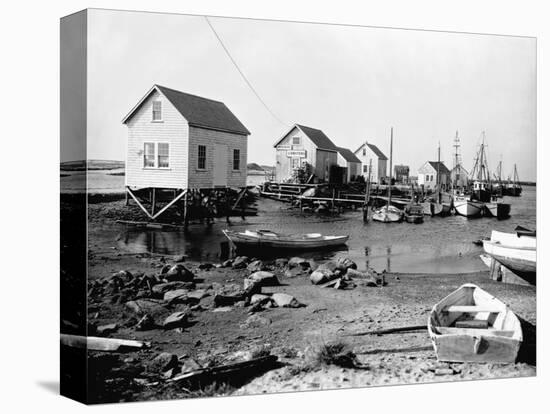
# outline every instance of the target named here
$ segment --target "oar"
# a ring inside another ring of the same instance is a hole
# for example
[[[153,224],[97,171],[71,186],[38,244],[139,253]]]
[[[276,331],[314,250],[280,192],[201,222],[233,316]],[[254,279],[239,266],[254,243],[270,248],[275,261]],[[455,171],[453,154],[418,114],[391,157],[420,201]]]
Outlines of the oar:
[[[363,332],[347,334],[343,336],[357,336],[376,335],[380,335],[393,333],[413,331],[420,330],[424,330],[428,328],[425,324],[423,325],[416,325],[401,327],[383,329]]]

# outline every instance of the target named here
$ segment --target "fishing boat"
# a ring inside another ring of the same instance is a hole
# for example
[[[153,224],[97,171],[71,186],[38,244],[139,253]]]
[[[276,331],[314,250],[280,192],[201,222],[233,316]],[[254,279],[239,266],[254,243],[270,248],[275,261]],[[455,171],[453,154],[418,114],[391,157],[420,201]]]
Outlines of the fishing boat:
[[[490,179],[489,169],[485,152],[485,130],[482,133],[482,140],[479,151],[477,152],[473,168],[471,173],[471,177],[473,181],[473,187],[471,193],[471,199],[475,201],[486,202],[490,202],[492,194],[492,187]]]
[[[487,292],[473,284],[464,284],[439,302],[432,308],[428,320],[428,332],[439,361],[452,362],[514,363],[523,339],[521,324],[516,315],[510,310],[508,306]]]
[[[522,190],[522,188],[519,182],[519,177],[517,171],[517,167],[515,163],[514,165],[513,181],[512,183],[509,179],[509,183],[504,187],[504,191],[505,195],[516,197],[520,197]]]
[[[391,191],[391,184],[392,176],[391,178],[392,164],[393,140],[393,127],[391,128],[390,143],[390,173],[387,198],[387,205],[375,210],[372,216],[373,220],[385,223],[396,222],[400,222],[403,217],[403,212],[399,209],[391,204],[392,200]]]
[[[338,236],[332,235],[326,236],[319,233],[314,233],[291,235],[285,235],[273,232],[269,230],[246,230],[243,232],[237,232],[229,230],[222,230],[223,233],[235,246],[243,248],[268,248],[291,249],[301,250],[304,249],[317,249],[337,246],[345,244],[350,237],[347,235]]]
[[[480,202],[471,200],[469,196],[465,195],[455,195],[453,201],[453,205],[456,213],[460,215],[464,216],[468,218],[479,217],[483,214],[484,204]]]
[[[485,252],[501,264],[524,278],[529,279],[536,276],[536,237],[528,236],[524,235],[519,237],[517,234],[493,231],[490,240],[484,240],[483,245]]]
[[[405,207],[404,214],[405,221],[409,223],[413,223],[417,224],[423,222],[424,216],[423,205],[416,203],[412,202]]]
[[[493,200],[493,201],[484,204],[484,209],[483,213],[485,216],[496,217],[499,219],[504,219],[510,217],[511,205],[507,203],[500,201]]]

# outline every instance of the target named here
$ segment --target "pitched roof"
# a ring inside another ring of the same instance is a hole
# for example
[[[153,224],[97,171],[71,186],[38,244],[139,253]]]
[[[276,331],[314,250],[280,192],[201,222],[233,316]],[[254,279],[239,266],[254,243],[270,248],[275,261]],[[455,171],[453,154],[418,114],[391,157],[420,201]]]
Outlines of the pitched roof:
[[[123,124],[127,121],[149,95],[155,89],[162,93],[187,121],[192,126],[205,128],[244,135],[251,135],[247,129],[227,107],[224,103],[175,90],[159,85],[154,85],[153,87],[134,109],[123,119]]]
[[[299,128],[318,148],[331,151],[338,152],[338,148],[336,146],[321,130],[305,126],[299,124],[295,124],[289,131],[274,144],[274,148],[295,128]]]
[[[360,151],[365,145],[369,147],[375,154],[379,159],[384,160],[388,160],[388,159],[382,152],[378,147],[373,144],[371,144],[367,142],[366,142],[360,146],[355,152],[356,153]]]
[[[428,161],[429,163],[436,172],[438,169],[438,163],[439,165],[439,169],[440,173],[443,173],[448,175],[450,172],[443,162],[432,161]]]
[[[352,151],[346,148],[341,147],[337,147],[339,154],[348,162],[360,163],[361,162],[355,155]]]

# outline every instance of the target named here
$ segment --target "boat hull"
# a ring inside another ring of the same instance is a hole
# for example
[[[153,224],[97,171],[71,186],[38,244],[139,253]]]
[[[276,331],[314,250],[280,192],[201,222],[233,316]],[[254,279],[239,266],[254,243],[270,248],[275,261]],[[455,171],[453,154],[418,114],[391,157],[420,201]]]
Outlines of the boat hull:
[[[484,207],[484,215],[498,218],[499,219],[504,219],[510,216],[511,209],[511,205],[506,203],[486,203]]]
[[[457,214],[470,218],[471,217],[479,217],[482,215],[483,207],[482,203],[475,202],[468,200],[460,200],[454,202],[454,207]]]
[[[240,233],[224,230],[223,232],[232,243],[238,247],[243,248],[271,248],[293,250],[321,249],[334,247],[344,245],[350,237],[348,236],[326,236],[310,240],[299,239],[293,240],[289,238],[283,239],[267,239],[264,237],[255,237]]]
[[[509,363],[515,362],[520,347],[523,340],[523,335],[520,322],[516,315],[502,302],[480,288],[472,284],[465,284],[440,301],[432,308],[428,321],[428,332],[439,361],[452,362]],[[486,326],[480,329],[466,326],[477,326]]]
[[[391,206],[388,208],[383,206],[381,209],[377,210],[373,213],[372,219],[375,221],[386,223],[394,222],[398,222],[402,221],[403,217],[403,213],[395,207]]]
[[[536,248],[530,247],[519,247],[503,245],[498,242],[488,241],[483,241],[484,251],[501,264],[519,275],[526,277],[531,277],[536,274]]]
[[[416,224],[422,223],[424,219],[423,215],[417,215],[405,214],[405,216],[404,217],[406,222]]]

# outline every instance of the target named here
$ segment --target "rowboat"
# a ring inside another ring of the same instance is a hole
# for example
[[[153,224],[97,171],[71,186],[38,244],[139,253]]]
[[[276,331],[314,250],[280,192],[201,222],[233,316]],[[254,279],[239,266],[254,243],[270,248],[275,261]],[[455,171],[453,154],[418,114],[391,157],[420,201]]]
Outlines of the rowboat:
[[[391,206],[385,206],[377,210],[373,213],[372,220],[386,223],[393,222],[400,222],[403,218],[403,212],[395,207],[390,205]]]
[[[481,216],[484,207],[483,203],[478,202],[470,200],[465,197],[457,196],[453,202],[454,207],[457,214],[467,217],[477,217]]]
[[[495,259],[495,260],[515,273],[525,278],[529,278],[536,275],[536,237],[523,236],[519,237],[514,234],[495,232],[494,230],[490,240],[484,240],[483,245],[485,252]]]
[[[286,235],[280,234],[267,230],[255,230],[257,231],[246,230],[243,232],[237,232],[229,230],[222,230],[223,234],[235,245],[238,247],[259,248],[257,247],[266,248],[293,249],[314,249],[331,247],[345,244],[349,237],[348,235],[340,236],[325,236],[319,233],[315,233],[292,235]]]
[[[421,204],[411,203],[409,205],[405,207],[404,216],[405,220],[409,223],[422,223],[424,218],[423,206]]]
[[[514,313],[502,302],[474,284],[464,284],[439,302],[432,308],[428,320],[428,332],[439,361],[454,362],[513,363],[516,359],[523,337],[520,321]]]

